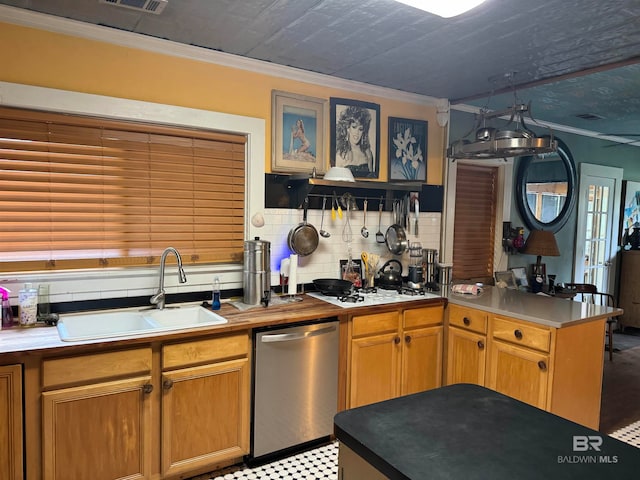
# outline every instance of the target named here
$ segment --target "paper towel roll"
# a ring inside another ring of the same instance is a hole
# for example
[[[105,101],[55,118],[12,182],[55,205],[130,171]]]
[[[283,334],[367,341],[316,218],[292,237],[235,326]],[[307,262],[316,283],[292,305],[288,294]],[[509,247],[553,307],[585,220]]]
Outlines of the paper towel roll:
[[[290,261],[289,270],[288,295],[295,295],[297,292],[297,276],[298,258],[298,254],[291,254],[289,258]]]

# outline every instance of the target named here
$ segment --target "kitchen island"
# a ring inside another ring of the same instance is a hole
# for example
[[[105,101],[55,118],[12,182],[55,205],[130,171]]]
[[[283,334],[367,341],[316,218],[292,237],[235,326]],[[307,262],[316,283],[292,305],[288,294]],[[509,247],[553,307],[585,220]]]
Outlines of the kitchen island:
[[[426,478],[435,479],[536,479],[574,478],[583,480],[609,478],[625,479],[636,478],[640,467],[640,450],[617,440],[483,387],[466,384],[458,384],[337,413],[334,420],[335,435],[340,442],[339,467],[342,480],[366,479],[370,480],[393,479],[414,480]]]

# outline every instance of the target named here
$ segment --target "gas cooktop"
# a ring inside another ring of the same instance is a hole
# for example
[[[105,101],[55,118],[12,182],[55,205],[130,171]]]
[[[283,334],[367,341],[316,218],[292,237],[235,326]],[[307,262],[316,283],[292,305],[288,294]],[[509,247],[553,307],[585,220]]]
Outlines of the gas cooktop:
[[[375,289],[372,291],[364,290],[355,291],[349,295],[341,296],[328,296],[318,292],[309,292],[308,295],[334,305],[344,308],[381,305],[418,300],[440,298],[440,295],[425,291],[404,288],[399,290]]]

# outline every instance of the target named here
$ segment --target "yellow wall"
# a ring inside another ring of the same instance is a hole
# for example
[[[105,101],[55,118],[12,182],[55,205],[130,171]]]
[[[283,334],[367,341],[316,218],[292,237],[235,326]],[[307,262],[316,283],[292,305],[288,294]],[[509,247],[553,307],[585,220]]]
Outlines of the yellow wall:
[[[273,89],[328,99],[333,96],[380,103],[381,123],[380,148],[380,180],[387,180],[387,118],[391,116],[427,120],[429,124],[428,143],[427,183],[441,185],[442,179],[444,129],[437,125],[434,107],[391,100],[247,71],[194,60],[171,56],[9,24],[0,23],[0,81],[23,84],[202,109],[262,118],[266,120],[266,169],[270,172],[271,146],[271,93]],[[327,138],[324,151],[329,152],[329,142]]]

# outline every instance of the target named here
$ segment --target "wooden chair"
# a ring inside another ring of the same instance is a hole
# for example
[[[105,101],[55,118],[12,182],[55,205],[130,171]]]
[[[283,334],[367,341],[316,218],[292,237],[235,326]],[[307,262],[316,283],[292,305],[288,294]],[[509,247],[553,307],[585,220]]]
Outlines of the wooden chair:
[[[576,295],[573,297],[579,301],[615,308],[615,298],[610,294],[597,291],[596,285],[584,283],[569,283],[565,285],[566,289],[562,292],[569,292]],[[614,349],[613,344],[613,327],[615,320],[610,317],[606,319],[607,328],[606,332],[607,340],[607,348],[609,352],[609,357],[610,361],[613,360],[613,353]]]

